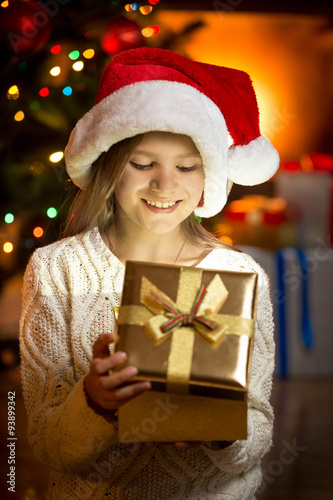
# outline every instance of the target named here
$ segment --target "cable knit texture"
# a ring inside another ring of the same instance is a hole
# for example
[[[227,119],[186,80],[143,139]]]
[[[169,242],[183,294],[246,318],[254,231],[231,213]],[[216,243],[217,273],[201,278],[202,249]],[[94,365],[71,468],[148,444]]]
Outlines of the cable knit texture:
[[[83,388],[83,378],[88,371],[92,357],[92,347],[98,335],[115,331],[114,307],[119,306],[125,268],[105,245],[97,229],[89,232],[65,239],[35,251],[26,269],[23,291],[23,307],[20,328],[23,392],[28,415],[28,437],[35,454],[51,468],[49,498],[56,500],[94,499],[151,500],[253,500],[261,481],[260,461],[271,445],[273,418],[270,398],[274,358],[273,324],[268,281],[264,272],[249,256],[226,248],[216,248],[197,266],[202,268],[246,272],[256,271],[259,275],[258,306],[248,402],[248,439],[236,442],[223,450],[213,450],[204,445],[191,449],[177,449],[171,445],[141,444],[118,444],[116,428],[88,406]]]

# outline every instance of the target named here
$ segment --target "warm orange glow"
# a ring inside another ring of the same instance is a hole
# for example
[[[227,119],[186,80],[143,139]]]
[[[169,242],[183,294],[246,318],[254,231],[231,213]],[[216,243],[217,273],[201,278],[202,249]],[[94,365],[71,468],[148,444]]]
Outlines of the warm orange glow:
[[[153,8],[154,7],[150,6],[144,5],[146,6],[140,6],[139,11],[140,9],[141,14],[146,15],[150,14],[152,12]]]
[[[42,228],[38,226],[36,227],[35,227],[33,231],[33,235],[37,238],[39,238],[43,236],[44,232]]]
[[[332,78],[326,53],[328,45],[328,36],[325,45],[321,34],[326,21],[324,17],[319,15],[314,16],[281,14],[274,15],[239,12],[236,7],[229,10],[197,11],[160,10],[154,14],[154,21],[165,29],[175,33],[181,33],[185,27],[200,20],[205,25],[184,39],[181,52],[198,61],[244,70],[251,76],[257,96],[260,112],[260,124],[263,135],[269,138],[278,151],[282,159],[297,160],[304,154],[314,151],[322,142],[324,127],[328,128],[330,124],[329,113],[324,114],[325,103],[332,101]]]

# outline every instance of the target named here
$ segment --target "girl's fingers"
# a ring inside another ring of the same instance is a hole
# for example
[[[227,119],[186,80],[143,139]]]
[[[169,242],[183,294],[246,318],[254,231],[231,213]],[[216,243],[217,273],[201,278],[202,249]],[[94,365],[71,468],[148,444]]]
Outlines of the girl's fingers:
[[[110,352],[108,346],[109,344],[114,342],[117,336],[114,332],[109,334],[101,334],[95,342],[93,346],[93,358],[103,358],[108,357],[110,356]]]
[[[134,397],[150,389],[152,384],[148,381],[140,381],[121,388],[117,389],[113,392],[115,397],[117,401],[122,403],[123,404]]]
[[[107,375],[111,369],[112,370],[117,367],[121,364],[127,359],[127,354],[121,351],[119,351],[111,356],[109,353],[108,357],[102,358],[94,358],[91,367],[93,372],[97,375]]]
[[[113,391],[109,391],[107,399],[104,402],[103,406],[107,409],[114,409],[119,407],[130,401],[133,397],[137,396],[151,388],[151,383],[148,381],[141,381],[121,388]]]
[[[103,385],[104,389],[111,391],[124,384],[128,382],[133,377],[138,374],[138,369],[133,366],[129,366],[117,372],[111,374],[103,380]]]

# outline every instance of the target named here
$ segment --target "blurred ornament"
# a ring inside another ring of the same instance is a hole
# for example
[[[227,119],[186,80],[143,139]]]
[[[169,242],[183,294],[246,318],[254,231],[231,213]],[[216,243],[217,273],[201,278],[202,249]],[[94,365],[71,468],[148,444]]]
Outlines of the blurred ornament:
[[[145,41],[142,35],[140,26],[134,21],[124,18],[119,18],[119,19],[112,21],[107,28],[102,38],[101,43],[103,49],[105,53],[112,56],[124,50],[141,47],[145,45]]]
[[[24,52],[33,52],[42,48],[46,43],[51,35],[52,27],[51,18],[46,7],[44,8],[42,2],[30,1],[24,1],[18,0],[10,3],[8,7],[3,10],[0,23],[0,31],[5,34],[9,48],[16,54]]]

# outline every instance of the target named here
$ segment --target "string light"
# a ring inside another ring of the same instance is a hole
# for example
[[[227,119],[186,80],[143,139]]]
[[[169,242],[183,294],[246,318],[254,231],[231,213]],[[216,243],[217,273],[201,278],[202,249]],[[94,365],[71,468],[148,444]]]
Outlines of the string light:
[[[19,90],[17,86],[18,85],[14,85],[10,87],[7,92],[7,98],[13,100],[15,100],[19,98]]]
[[[4,218],[4,221],[8,224],[12,223],[14,220],[14,215],[11,213],[7,213]]]
[[[47,87],[42,87],[44,88],[40,89],[39,94],[41,97],[47,97],[49,94],[49,89]]]
[[[64,154],[62,151],[61,151],[53,153],[49,156],[49,160],[53,163],[57,163],[58,162],[63,158]]]
[[[75,60],[79,58],[80,54],[81,53],[77,50],[73,50],[75,51],[70,52],[68,56],[71,60]]]
[[[150,14],[152,12],[153,8],[154,7],[146,5],[144,6],[140,6],[139,11],[140,9],[141,14],[146,15]]]
[[[160,30],[161,29],[157,26],[152,26],[145,28],[141,30],[142,35],[146,37],[150,37],[157,34]]]
[[[131,3],[133,4],[126,4],[125,6],[125,10],[128,12],[134,11],[139,10],[137,9],[141,6],[140,5],[136,3]]]
[[[61,72],[61,68],[58,66],[53,67],[50,71],[50,74],[53,76],[58,76]]]
[[[148,1],[151,5],[155,5],[160,1],[158,0],[148,0]]]
[[[21,111],[16,112],[14,116],[14,120],[18,122],[22,121],[25,117],[24,112],[20,110]]]
[[[83,56],[87,59],[90,59],[94,57],[95,53],[94,49],[88,49],[83,52]]]
[[[36,226],[38,227],[35,227],[33,231],[33,235],[37,238],[39,238],[43,236],[44,232],[44,231],[40,226]]]
[[[50,218],[55,218],[57,215],[57,210],[53,207],[49,207],[47,211],[47,216]]]
[[[59,54],[61,51],[61,45],[58,44],[58,45],[53,46],[50,50],[51,53],[55,55]]]
[[[5,242],[3,246],[3,251],[6,253],[10,253],[12,252],[14,247],[12,243],[10,242]]]
[[[79,61],[75,62],[72,66],[72,68],[76,71],[81,71],[83,69],[84,65],[85,64],[81,61]]]
[[[62,91],[65,96],[69,96],[71,95],[73,91],[71,87],[70,86],[66,86]]]

